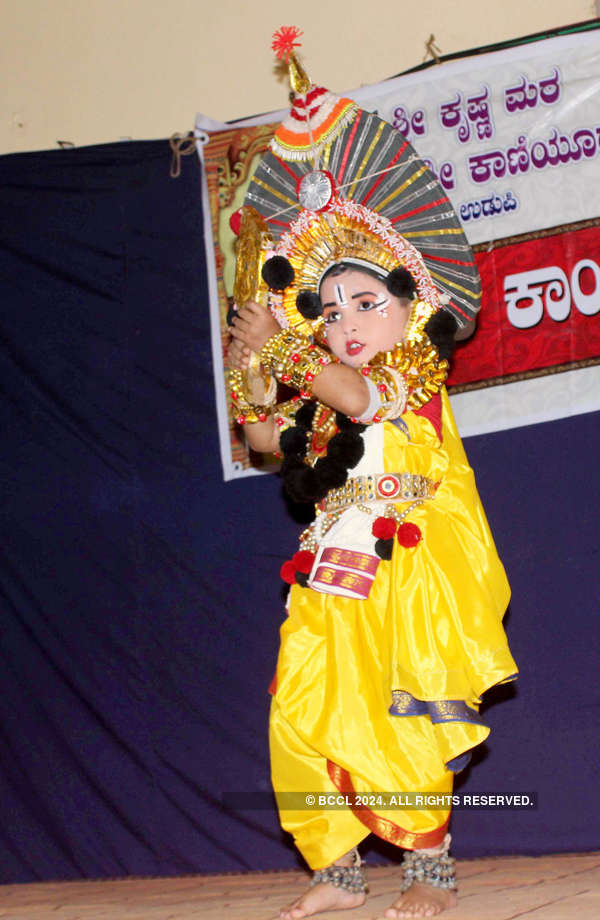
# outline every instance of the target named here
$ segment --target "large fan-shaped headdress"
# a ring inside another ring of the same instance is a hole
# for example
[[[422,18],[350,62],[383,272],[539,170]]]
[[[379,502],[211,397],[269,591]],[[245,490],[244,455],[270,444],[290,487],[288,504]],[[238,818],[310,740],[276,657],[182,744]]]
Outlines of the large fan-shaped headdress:
[[[287,60],[293,92],[291,113],[278,128],[249,185],[245,203],[254,207],[266,220],[276,245],[275,253],[286,258],[294,270],[278,282],[278,271],[265,269],[265,277],[272,290],[271,305],[281,322],[308,334],[318,332],[322,320],[308,309],[297,309],[318,295],[319,282],[329,266],[336,262],[357,260],[375,265],[388,272],[400,266],[408,269],[416,284],[418,301],[430,316],[443,305],[456,319],[459,338],[471,333],[480,302],[480,283],[472,252],[452,206],[439,183],[403,135],[376,115],[362,110],[352,100],[339,97],[309,82],[294,52],[300,32],[289,26],[274,35],[273,49]]]

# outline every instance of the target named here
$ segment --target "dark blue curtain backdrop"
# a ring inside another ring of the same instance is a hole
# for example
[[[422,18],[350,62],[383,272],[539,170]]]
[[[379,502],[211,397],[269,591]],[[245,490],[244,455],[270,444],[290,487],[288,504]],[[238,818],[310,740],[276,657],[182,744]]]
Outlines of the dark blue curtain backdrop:
[[[279,564],[295,550],[298,527],[287,517],[277,477],[265,476],[224,484],[220,471],[211,362],[198,161],[186,157],[181,178],[169,179],[170,151],[166,140],[1,157],[0,259],[1,297],[2,481],[0,743],[0,878],[1,882],[278,868],[297,865],[295,853],[281,831],[269,798],[266,689],[275,665],[278,627],[283,615]],[[498,690],[484,709],[494,732],[463,781],[465,791],[537,792],[539,807],[528,811],[459,811],[454,820],[456,855],[584,850],[598,847],[596,750],[600,692],[598,680],[599,544],[598,414],[471,439],[466,444],[514,592],[507,629],[523,674],[517,688]],[[239,810],[240,794],[253,803],[262,791],[265,808]],[[376,859],[391,855],[379,844],[370,849]]]

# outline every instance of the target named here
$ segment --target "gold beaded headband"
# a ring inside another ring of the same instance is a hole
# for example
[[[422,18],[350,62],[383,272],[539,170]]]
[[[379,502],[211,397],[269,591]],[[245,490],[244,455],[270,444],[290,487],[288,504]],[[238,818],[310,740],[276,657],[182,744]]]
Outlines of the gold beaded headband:
[[[270,306],[280,323],[306,335],[319,335],[323,322],[318,295],[321,279],[333,264],[347,262],[379,269],[382,276],[387,277],[400,267],[408,271],[414,283],[418,300],[429,304],[429,315],[440,307],[438,293],[418,251],[397,233],[385,218],[381,218],[354,202],[336,198],[326,212],[303,211],[281,238],[275,250],[275,255],[286,259],[293,272],[293,280],[280,291],[270,269],[270,260],[265,263],[262,274],[271,287]]]

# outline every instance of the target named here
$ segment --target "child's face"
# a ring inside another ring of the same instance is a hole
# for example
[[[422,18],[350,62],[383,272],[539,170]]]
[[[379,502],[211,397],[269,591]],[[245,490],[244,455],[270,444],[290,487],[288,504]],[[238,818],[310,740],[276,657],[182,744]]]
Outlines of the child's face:
[[[327,277],[322,284],[320,291],[327,342],[331,350],[341,362],[352,367],[358,367],[370,361],[377,353],[391,349],[402,340],[410,314],[410,301],[391,295],[383,282],[359,270],[350,269],[338,275]]]

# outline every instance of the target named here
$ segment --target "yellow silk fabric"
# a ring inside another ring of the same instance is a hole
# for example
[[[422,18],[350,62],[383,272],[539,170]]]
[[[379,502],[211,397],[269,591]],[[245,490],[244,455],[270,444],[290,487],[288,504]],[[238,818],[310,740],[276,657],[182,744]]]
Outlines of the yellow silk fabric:
[[[405,690],[420,700],[463,700],[476,710],[483,691],[518,671],[509,651],[501,621],[509,599],[509,587],[495,548],[447,399],[443,393],[443,442],[429,421],[409,411],[404,417],[411,439],[398,426],[385,422],[383,470],[423,474],[440,484],[434,499],[426,501],[406,518],[420,527],[423,539],[414,549],[395,545],[392,561],[381,561],[368,600],[334,597],[295,585],[291,590],[288,617],[282,627],[276,691],[271,720],[272,779],[275,790],[311,793],[336,791],[327,773],[327,760],[348,771],[356,792],[451,792],[453,775],[444,764],[485,739],[488,728],[465,722],[432,724],[428,716],[393,716],[388,713],[394,689]],[[281,810],[282,824],[291,834],[312,869],[329,865],[369,832],[350,810]],[[448,818],[448,809],[394,810],[376,813],[383,819],[380,835],[404,846],[419,846],[417,835],[439,829]],[[400,830],[391,837],[385,818]]]

